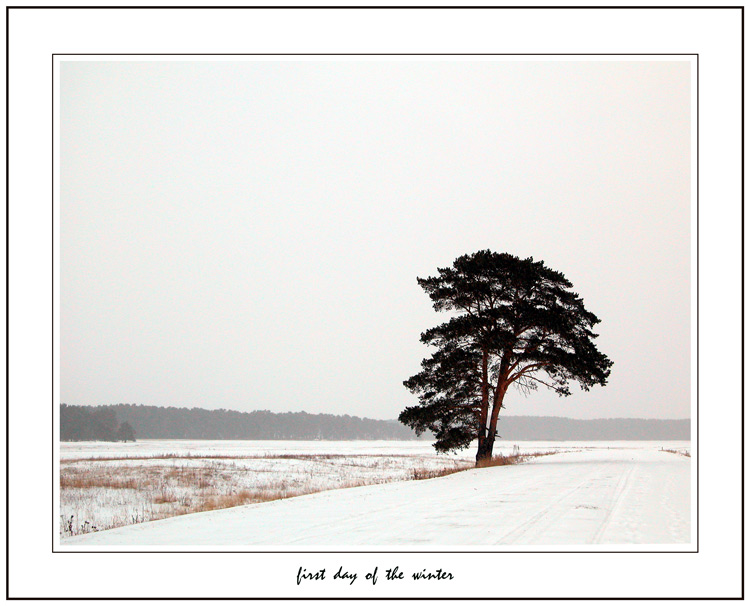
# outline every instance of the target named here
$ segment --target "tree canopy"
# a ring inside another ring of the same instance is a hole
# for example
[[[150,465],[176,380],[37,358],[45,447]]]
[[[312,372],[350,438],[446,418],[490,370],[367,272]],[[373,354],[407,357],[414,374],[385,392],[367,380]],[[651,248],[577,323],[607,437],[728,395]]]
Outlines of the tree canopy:
[[[564,275],[531,258],[522,259],[509,254],[483,250],[456,259],[451,267],[439,268],[437,277],[417,278],[418,283],[430,297],[435,311],[452,313],[449,320],[422,333],[420,341],[435,348],[434,354],[422,361],[422,371],[403,382],[419,398],[419,405],[408,407],[400,413],[399,420],[419,433],[429,430],[436,435],[435,449],[448,451],[468,447],[473,440],[478,440],[477,462],[492,456],[499,414],[509,387],[513,384],[523,391],[535,390],[541,385],[564,397],[570,395],[570,382],[576,382],[587,392],[593,385],[605,385],[613,363],[594,345],[595,334],[590,329],[601,321],[585,308],[583,302]]]
[[[94,407],[60,405],[60,441],[76,441],[87,440],[110,441],[135,441],[135,433],[133,427],[127,422],[120,423],[113,408],[100,406]]]

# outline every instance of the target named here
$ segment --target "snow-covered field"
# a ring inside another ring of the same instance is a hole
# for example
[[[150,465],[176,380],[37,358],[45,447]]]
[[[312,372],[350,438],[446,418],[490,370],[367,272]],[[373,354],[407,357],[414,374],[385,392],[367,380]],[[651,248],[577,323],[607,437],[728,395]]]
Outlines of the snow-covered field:
[[[131,443],[79,442],[61,444],[60,483],[60,535],[69,536],[191,513],[302,495],[329,489],[408,480],[472,463],[468,452],[460,456],[437,455],[427,442],[362,441],[357,442],[145,440]]]
[[[229,485],[244,476],[250,487],[266,477],[292,482],[303,474],[306,482],[321,478],[320,487],[355,486],[285,499],[185,515],[103,531],[62,537],[61,548],[91,545],[217,545],[274,546],[315,545],[345,547],[355,545],[381,546],[542,545],[629,544],[686,544],[690,542],[691,458],[688,442],[499,443],[498,452],[556,452],[518,465],[469,470],[443,477],[409,482],[415,468],[434,469],[471,461],[471,450],[454,457],[437,456],[427,442],[214,442],[146,441],[133,444],[62,444],[61,470],[77,466],[90,475],[100,465],[117,465],[118,474],[129,467],[142,474],[156,467],[231,464],[238,473],[228,473]],[[61,491],[61,517],[72,502]],[[365,478],[366,487],[341,478]],[[91,460],[95,457],[119,457],[121,461]],[[252,467],[260,462],[266,466],[265,471]],[[165,459],[142,458],[169,455]]]
[[[284,440],[139,440],[135,442],[64,442],[60,444],[60,457],[62,461],[84,458],[90,459],[115,457],[128,458],[175,454],[176,455],[259,456],[283,454],[300,454],[305,455],[322,454],[369,455],[395,455],[444,460],[473,460],[476,448],[472,447],[455,454],[437,454],[429,440],[398,441],[394,440],[318,441]],[[499,441],[495,444],[495,454],[510,453],[516,445],[526,451],[559,449],[568,450],[582,447],[589,448],[624,447],[644,445],[652,446],[658,443],[625,441],[619,442],[521,442]],[[673,442],[665,441],[657,444],[666,448],[671,444],[689,448],[689,442]]]

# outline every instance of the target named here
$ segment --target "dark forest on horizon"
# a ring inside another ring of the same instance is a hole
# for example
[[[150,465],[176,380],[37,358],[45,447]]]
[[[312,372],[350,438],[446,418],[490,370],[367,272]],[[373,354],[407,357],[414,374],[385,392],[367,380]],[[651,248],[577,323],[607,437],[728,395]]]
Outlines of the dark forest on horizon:
[[[266,410],[247,412],[219,409],[164,407],[127,404],[84,406],[60,404],[60,441],[129,441],[133,439],[200,439],[287,440],[430,440],[432,435],[417,436],[412,430],[395,420],[377,420],[348,415],[314,414],[303,412],[274,413]],[[601,419],[583,420],[559,417],[507,416],[500,419],[498,439],[522,441],[625,440],[690,440],[690,419]]]

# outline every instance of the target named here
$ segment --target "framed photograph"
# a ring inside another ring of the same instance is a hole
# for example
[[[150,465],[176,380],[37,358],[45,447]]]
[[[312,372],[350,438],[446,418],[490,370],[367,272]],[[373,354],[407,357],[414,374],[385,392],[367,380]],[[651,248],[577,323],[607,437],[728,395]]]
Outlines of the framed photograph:
[[[741,332],[742,168],[743,8],[284,7],[7,7],[8,114],[8,598],[277,598],[564,599],[741,597],[743,577]],[[39,587],[39,567],[51,582]]]

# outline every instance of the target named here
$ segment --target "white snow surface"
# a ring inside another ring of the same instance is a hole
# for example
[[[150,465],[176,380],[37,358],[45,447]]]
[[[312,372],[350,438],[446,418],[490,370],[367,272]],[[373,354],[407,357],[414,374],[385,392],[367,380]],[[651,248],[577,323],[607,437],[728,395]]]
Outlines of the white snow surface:
[[[623,442],[572,449],[573,445],[555,454],[540,457],[520,465],[468,470],[441,478],[341,489],[281,500],[193,514],[61,539],[61,548],[104,545],[229,546],[404,546],[433,548],[439,546],[493,545],[688,544],[691,539],[690,514],[691,458],[660,450],[669,444]]]

